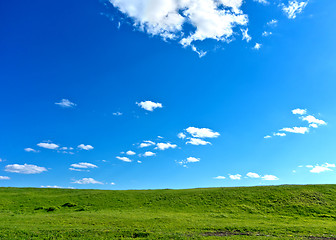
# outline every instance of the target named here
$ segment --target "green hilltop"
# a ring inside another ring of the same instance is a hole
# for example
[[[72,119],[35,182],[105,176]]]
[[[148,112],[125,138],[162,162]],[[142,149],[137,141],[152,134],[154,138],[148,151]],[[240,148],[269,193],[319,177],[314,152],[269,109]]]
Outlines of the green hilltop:
[[[281,186],[244,187],[234,188],[215,188],[176,190],[129,190],[125,191],[25,188],[0,188],[0,239],[130,239],[134,238],[143,239],[279,239],[336,239],[336,185],[308,185],[304,186],[285,185]]]

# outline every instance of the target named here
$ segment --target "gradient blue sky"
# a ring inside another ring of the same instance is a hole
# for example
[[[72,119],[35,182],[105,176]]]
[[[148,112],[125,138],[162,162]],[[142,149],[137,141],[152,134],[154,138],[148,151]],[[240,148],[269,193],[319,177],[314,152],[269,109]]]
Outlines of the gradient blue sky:
[[[336,143],[336,80],[336,1],[332,0],[304,2],[271,1],[267,3],[245,0],[239,10],[248,15],[248,23],[232,26],[233,33],[215,41],[208,31],[205,39],[185,46],[180,45],[181,36],[190,36],[199,23],[183,25],[183,29],[175,30],[176,39],[162,39],[163,26],[158,34],[151,29],[157,22],[143,22],[141,12],[131,19],[123,2],[130,4],[136,0],[102,1],[19,1],[0,2],[0,173],[0,186],[28,187],[55,186],[81,188],[120,189],[181,188],[286,184],[308,184],[335,183]],[[284,10],[288,5],[307,3],[293,18]],[[147,101],[163,105],[150,111],[136,104]],[[192,136],[190,127],[199,128],[193,134],[196,141],[211,144],[201,145],[186,144]],[[173,148],[159,150],[157,143],[170,143]],[[248,42],[242,39],[242,32],[247,30],[252,39]],[[287,132],[294,127],[299,127],[305,134]],[[296,108],[307,110],[303,115],[291,113]],[[152,141],[155,145],[139,147],[145,141]],[[74,105],[59,104],[63,99],[70,101]],[[311,126],[304,119],[312,120],[319,124]],[[185,140],[177,137],[181,131],[186,135]],[[271,36],[262,36],[263,31],[272,32]],[[142,156],[146,152],[153,152],[155,156]],[[206,52],[205,56],[199,56],[193,49],[200,52]],[[134,151],[136,155],[127,155],[126,151]],[[276,18],[277,24],[266,24]],[[284,132],[287,136],[273,136]],[[261,47],[255,50],[256,43]]]

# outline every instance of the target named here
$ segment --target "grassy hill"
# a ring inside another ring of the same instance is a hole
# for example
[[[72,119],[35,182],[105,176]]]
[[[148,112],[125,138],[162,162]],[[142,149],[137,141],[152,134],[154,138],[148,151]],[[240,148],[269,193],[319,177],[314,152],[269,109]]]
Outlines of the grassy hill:
[[[226,188],[218,188],[175,190],[107,191],[101,190],[43,189],[25,188],[0,188],[0,239],[130,239],[134,238],[151,239],[273,239],[336,239],[336,185],[309,185],[307,186],[281,186]]]

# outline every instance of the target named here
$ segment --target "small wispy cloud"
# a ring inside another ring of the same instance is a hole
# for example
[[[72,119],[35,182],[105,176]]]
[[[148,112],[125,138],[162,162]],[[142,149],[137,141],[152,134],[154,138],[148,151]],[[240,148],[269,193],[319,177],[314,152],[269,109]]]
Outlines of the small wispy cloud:
[[[289,1],[288,4],[289,5],[283,5],[282,9],[285,14],[286,14],[289,19],[295,19],[298,13],[299,15],[307,5],[308,3],[308,1],[305,1],[299,2],[296,0],[293,1]]]
[[[92,178],[82,178],[82,179],[74,181],[73,183],[78,184],[100,184],[102,185],[103,183]]]
[[[219,133],[212,130],[208,128],[201,128],[193,127],[189,127],[186,129],[186,133],[187,132],[193,136],[193,137],[198,138],[216,138],[221,135]]]
[[[252,39],[252,38],[248,33],[248,28],[244,29],[241,29],[242,33],[242,40],[246,40],[246,42],[250,42]]]
[[[155,142],[147,140],[145,141],[144,141],[138,146],[141,148],[148,147],[156,144],[155,143]]]
[[[157,143],[156,146],[158,146],[154,149],[165,150],[171,148],[173,149],[177,147],[177,146],[176,144],[166,143]]]
[[[80,163],[71,164],[71,166],[72,168],[83,169],[97,168],[99,167],[91,163],[84,162],[80,162]]]
[[[258,50],[261,48],[262,44],[258,43],[256,43],[253,48],[253,49]]]
[[[130,155],[134,155],[137,154],[133,151],[130,150],[126,152],[126,154],[132,156]]]
[[[214,177],[214,179],[223,180],[227,178],[224,176],[216,176],[218,177]]]
[[[211,146],[211,143],[202,139],[196,138],[187,138],[189,139],[186,143],[186,144],[197,145],[205,145],[210,144]]]
[[[39,143],[36,145],[42,148],[54,150],[59,148],[59,145],[53,143],[45,142],[41,142],[43,143]]]
[[[113,115],[116,116],[120,116],[124,114],[120,112],[119,112],[114,112]]]
[[[10,177],[6,176],[0,176],[0,180],[10,180]]]
[[[56,102],[55,104],[60,106],[64,108],[72,108],[76,106],[76,104],[67,99],[63,99],[59,102]]]
[[[127,157],[121,157],[117,156],[116,158],[124,162],[132,162],[132,160]]]
[[[142,156],[147,157],[155,156],[156,154],[150,151],[145,152]]]
[[[28,152],[32,152],[37,153],[38,151],[32,148],[25,148],[24,151]]]

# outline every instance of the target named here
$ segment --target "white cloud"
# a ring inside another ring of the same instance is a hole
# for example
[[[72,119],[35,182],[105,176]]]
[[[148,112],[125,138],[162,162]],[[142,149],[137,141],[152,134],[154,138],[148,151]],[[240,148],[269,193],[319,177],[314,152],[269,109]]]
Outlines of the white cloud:
[[[177,146],[176,144],[166,143],[157,143],[157,145],[156,149],[165,150],[170,148],[174,148],[173,149],[177,147]]]
[[[78,148],[84,150],[88,150],[86,151],[94,149],[94,147],[90,145],[87,145],[81,144],[77,146]]]
[[[211,143],[201,139],[197,138],[189,138],[189,141],[186,142],[186,144],[197,145],[204,145],[211,144]]]
[[[196,49],[192,43],[195,41],[201,41],[207,39],[213,39],[219,41],[228,41],[234,33],[234,27],[238,25],[245,26],[248,21],[248,17],[240,10],[243,0],[110,0],[111,4],[117,8],[123,13],[134,21],[134,26],[138,29],[146,32],[151,35],[156,35],[160,36],[164,39],[173,39],[178,41],[184,46],[191,46]]]
[[[113,115],[116,116],[120,116],[124,114],[120,112],[119,112],[114,112]]]
[[[200,158],[190,157],[188,157],[186,162],[189,163],[193,163],[201,161],[200,160]]]
[[[38,151],[32,148],[25,148],[24,151],[29,152],[36,152],[34,153],[38,152]]]
[[[311,115],[307,115],[309,116],[302,117],[300,118],[304,121],[306,121],[311,124],[315,124],[312,127],[316,128],[318,125],[326,125],[327,123],[325,121],[318,119]]]
[[[309,127],[316,128],[318,128],[318,125],[315,123],[311,123],[313,124],[309,124]]]
[[[235,174],[237,175],[229,175],[229,178],[233,180],[240,180],[242,176],[239,174]]]
[[[126,154],[132,156],[130,155],[134,155],[137,154],[133,151],[130,150],[126,152]]]
[[[246,40],[248,43],[252,38],[248,33],[248,28],[244,29],[241,29],[242,33],[242,40]]]
[[[304,115],[307,113],[307,110],[305,109],[296,108],[298,109],[293,109],[292,112],[293,114]]]
[[[272,26],[276,26],[278,22],[278,20],[274,19],[270,20],[272,21],[267,22],[267,25]]]
[[[265,135],[267,136],[264,136],[264,140],[265,139],[273,138],[269,135]]]
[[[283,5],[282,9],[287,15],[289,19],[295,19],[297,15],[297,14],[301,13],[306,6],[307,6],[308,2],[309,1],[304,2],[306,1],[299,2],[296,0],[292,1],[289,1],[288,5],[287,6]]]
[[[274,136],[278,136],[283,137],[287,135],[284,133],[273,133]]]
[[[305,127],[295,127],[291,128],[285,128],[278,130],[281,131],[293,133],[295,133],[304,134],[309,132],[309,128]]]
[[[161,108],[163,107],[161,103],[157,103],[150,101],[143,101],[139,103],[137,102],[136,104],[140,107],[148,111],[152,111],[157,108]]]
[[[272,35],[273,33],[268,31],[264,31],[262,34],[262,36],[267,37]]]
[[[253,1],[266,5],[270,4],[269,3],[269,2],[265,0],[255,0]]]
[[[143,154],[144,157],[149,157],[157,155],[156,154],[150,151],[148,151]]]
[[[247,177],[254,178],[260,178],[260,175],[256,173],[250,172],[246,174]]]
[[[144,142],[140,144],[140,148],[148,147],[154,145],[155,145],[155,143],[151,141],[142,141]]]
[[[76,168],[84,169],[93,168],[97,168],[97,166],[93,164],[85,162],[79,162],[81,163],[71,164],[71,167]]]
[[[279,178],[273,175],[266,175],[262,177],[263,180],[268,181],[272,181],[279,180]]]
[[[116,185],[117,184],[113,182],[109,183],[112,185]]]
[[[221,135],[218,132],[214,132],[214,131],[208,128],[203,128],[189,127],[185,130],[194,137],[197,138],[216,138]]]
[[[122,161],[127,162],[132,162],[132,160],[127,157],[121,157],[117,156],[116,158]]]
[[[262,44],[258,43],[256,43],[254,47],[253,48],[253,49],[258,50],[261,48]]]
[[[45,171],[47,171],[47,169],[43,167],[38,167],[40,166],[26,164],[22,165],[16,164],[11,164],[13,165],[9,165],[5,166],[5,171],[10,172],[24,174],[37,174],[41,173]]]
[[[55,104],[60,106],[64,108],[71,108],[76,106],[76,104],[67,99],[63,99],[59,102],[56,102]]]
[[[332,171],[334,170],[330,168],[335,168],[336,166],[335,164],[333,164],[325,163],[325,164],[313,166],[312,165],[308,165],[305,167],[310,168],[311,168],[310,172],[313,173],[319,173],[328,171]]]
[[[82,178],[82,179],[74,181],[73,183],[78,184],[103,184],[103,183],[96,180],[92,178]]]
[[[52,143],[47,143],[43,142],[45,143],[38,143],[37,146],[48,149],[54,150],[60,147],[59,146],[59,145]]]
[[[10,180],[10,177],[6,176],[0,176],[0,180]]]
[[[74,168],[70,167],[69,170],[71,171],[84,172],[91,172],[89,170],[83,169]]]
[[[43,185],[39,187],[44,188],[59,188],[64,189],[66,188],[71,189],[75,189],[72,187],[63,187],[55,185],[51,186],[50,185],[44,186]]]
[[[223,180],[227,178],[223,176],[222,176],[218,176],[216,177],[213,178],[216,179]]]
[[[178,138],[182,139],[186,138],[186,135],[185,134],[181,132],[180,134],[179,132],[178,136],[177,134]]]

